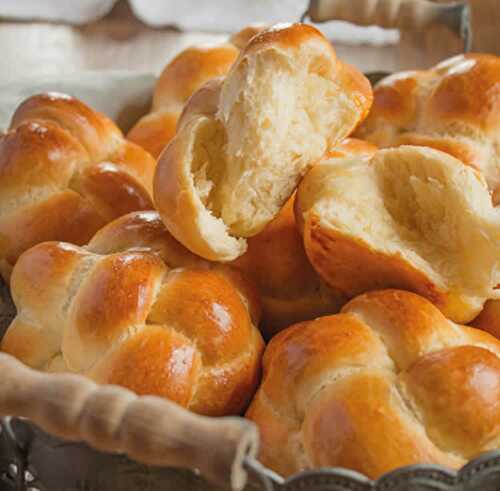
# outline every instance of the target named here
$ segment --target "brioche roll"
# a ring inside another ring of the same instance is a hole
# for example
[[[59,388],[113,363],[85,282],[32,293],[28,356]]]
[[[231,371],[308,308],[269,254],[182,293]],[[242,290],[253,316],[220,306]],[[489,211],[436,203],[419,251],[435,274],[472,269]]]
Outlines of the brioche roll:
[[[157,159],[161,152],[175,135],[178,119],[186,102],[193,93],[209,80],[226,75],[232,65],[238,56],[239,50],[243,48],[252,37],[265,28],[263,24],[252,24],[231,36],[228,42],[213,45],[207,44],[191,46],[183,50],[170,62],[166,65],[157,82],[154,89],[151,111],[140,119],[128,133],[127,138],[141,146],[153,155]]]
[[[340,314],[294,325],[274,337],[266,349],[263,362],[263,381],[246,415],[258,424],[261,438],[260,461],[284,477],[308,469],[323,467],[345,467],[375,478],[400,466],[423,463],[458,468],[482,452],[498,448],[500,444],[500,342],[489,334],[448,321],[435,306],[422,297],[405,291],[383,290],[361,295],[344,306]]]
[[[500,292],[494,288],[500,281],[500,210],[493,207],[485,180],[478,172],[445,153],[424,147],[403,146],[395,149],[380,150],[368,161],[357,158],[337,159],[320,163],[311,170],[299,186],[296,210],[303,229],[306,253],[316,270],[326,283],[350,298],[368,290],[393,287],[413,291],[429,299],[449,318],[457,322],[469,322],[478,314],[487,298],[498,298]]]
[[[130,140],[141,146],[157,158],[175,134],[177,121],[185,103],[192,94],[207,81],[226,74],[236,59],[239,52],[237,48],[230,43],[215,45],[202,45],[189,47],[178,54],[164,69],[155,86],[151,111],[140,119],[129,132],[127,136]]]
[[[380,81],[374,89],[374,103],[369,116],[356,134],[380,147],[406,145],[421,145],[447,152],[483,173],[496,203],[500,203],[500,93],[500,57],[483,54],[464,54],[444,61],[431,69],[423,71],[411,71],[394,74]]]
[[[306,170],[328,150],[344,139],[357,125],[368,111],[371,100],[371,89],[367,80],[357,71],[338,60],[330,43],[319,31],[308,25],[297,24],[276,26],[253,37],[225,78],[211,84],[210,104],[195,95],[187,104],[176,135],[159,159],[154,185],[155,203],[169,231],[191,251],[210,260],[231,261],[246,251],[246,238],[257,234],[274,218],[290,197]]]
[[[21,253],[37,243],[48,240],[64,240],[84,245],[99,228],[115,218],[131,211],[153,209],[151,193],[155,162],[149,154],[134,144],[125,140],[117,126],[104,115],[93,110],[77,99],[62,94],[51,93],[32,96],[20,105],[13,116],[9,131],[0,138],[0,273],[8,281],[12,267]]]
[[[46,242],[28,250],[20,258],[13,271],[11,289],[17,312],[2,341],[1,350],[16,357],[31,367],[50,372],[70,372],[85,375],[99,383],[121,385],[141,395],[154,395],[167,398],[195,412],[215,416],[240,413],[246,406],[258,382],[263,342],[251,316],[251,304],[254,299],[246,296],[247,288],[245,280],[233,273],[198,267],[169,269],[159,255],[147,250],[130,250],[108,254],[95,254],[88,249],[99,249],[99,238],[87,249],[61,242]],[[124,243],[115,229],[115,246],[123,247]]]
[[[471,323],[472,326],[483,330],[500,339],[500,300],[488,300],[485,304],[483,309],[480,313]]]
[[[305,253],[302,238],[296,225],[294,214],[295,194],[285,205],[278,215],[262,232],[248,239],[248,248],[245,254],[230,264],[238,269],[255,283],[261,295],[263,306],[263,315],[260,327],[264,335],[269,338],[290,324],[328,314],[336,313],[345,301],[344,296],[326,286],[320,279],[312,267]],[[328,158],[344,157],[348,155],[371,156],[377,149],[372,145],[361,140],[347,139],[328,153]]]

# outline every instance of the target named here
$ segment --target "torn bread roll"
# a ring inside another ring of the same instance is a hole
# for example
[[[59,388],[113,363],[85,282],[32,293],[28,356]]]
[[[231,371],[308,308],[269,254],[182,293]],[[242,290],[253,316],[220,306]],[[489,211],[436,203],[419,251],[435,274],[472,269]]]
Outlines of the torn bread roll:
[[[190,250],[210,260],[231,261],[246,251],[246,238],[257,234],[272,220],[290,197],[304,173],[330,149],[350,134],[366,114],[371,103],[371,87],[362,74],[338,60],[329,41],[314,27],[301,24],[276,26],[253,37],[225,78],[210,84],[206,102],[195,93],[186,106],[176,135],[160,157],[154,183],[155,203],[169,231]]]
[[[294,323],[328,314],[336,313],[346,300],[344,296],[328,287],[319,277],[307,258],[294,214],[295,193],[288,201],[273,221],[268,224],[262,232],[248,239],[248,248],[245,254],[229,264],[238,269],[247,277],[253,280],[262,298],[262,318],[260,329],[266,338],[270,338],[276,333]],[[368,158],[378,149],[369,143],[354,139],[347,139],[328,153],[328,158],[337,158],[353,155]]]
[[[306,252],[317,272],[330,286],[352,297],[369,290],[381,288],[400,288],[416,292],[434,302],[448,318],[461,323],[469,322],[478,314],[487,299],[500,297],[495,287],[500,281],[500,210],[493,207],[485,180],[479,173],[448,154],[424,147],[403,146],[393,149],[380,150],[368,161],[357,158],[348,158],[322,162],[310,171],[299,186],[296,210],[302,224]]]
[[[369,115],[355,135],[382,147],[405,145],[422,145],[447,152],[483,173],[497,205],[500,201],[500,57],[484,54],[464,54],[449,59],[428,70],[396,73],[380,81],[374,88],[374,103]]]
[[[226,75],[232,65],[238,56],[239,52],[254,35],[263,30],[265,26],[260,24],[252,24],[231,36],[228,42],[217,44],[203,44],[191,46],[182,51],[166,65],[155,85],[153,96],[151,111],[141,118],[128,133],[127,138],[141,146],[149,152],[157,159],[162,151],[175,134],[178,119],[186,102],[193,93],[209,80]]]
[[[327,467],[342,467],[354,470],[374,479],[398,467],[415,464],[437,464],[458,469],[480,453],[496,449],[500,444],[500,341],[484,332],[450,322],[428,300],[409,292],[394,290],[382,290],[361,295],[344,306],[340,314],[297,324],[276,335],[267,346],[263,361],[263,381],[246,415],[260,427],[260,459],[263,464],[285,477],[307,469]]]

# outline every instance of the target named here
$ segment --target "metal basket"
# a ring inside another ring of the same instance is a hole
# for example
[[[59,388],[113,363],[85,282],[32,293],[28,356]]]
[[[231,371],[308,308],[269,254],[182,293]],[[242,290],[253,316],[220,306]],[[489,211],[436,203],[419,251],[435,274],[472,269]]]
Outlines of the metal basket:
[[[25,420],[4,418],[0,424],[0,489],[7,491],[213,491],[221,491],[225,488],[211,484],[194,471],[171,468],[157,468],[139,464],[124,456],[99,452],[82,443],[65,441],[50,435]],[[296,475],[285,481],[250,458],[244,462],[250,477],[244,491],[498,491],[500,487],[500,450],[484,455],[470,462],[458,472],[434,465],[416,465],[398,469],[385,475],[375,482],[356,472],[345,469],[320,469]]]
[[[20,417],[31,411],[25,407],[21,414],[0,418],[0,491],[168,491],[220,491],[228,487],[235,489],[244,487],[245,491],[494,491],[500,491],[500,450],[485,454],[470,462],[458,472],[435,465],[415,465],[395,470],[374,481],[354,471],[338,468],[320,469],[296,475],[286,480],[261,465],[255,458],[256,445],[250,445],[239,458],[234,456],[231,449],[224,455],[225,465],[217,469],[209,482],[196,470],[146,465],[128,457],[123,453],[110,453],[97,450],[85,443],[61,438],[41,429],[31,421]],[[359,0],[312,0],[304,17],[319,22],[334,18],[351,21],[364,25],[377,24],[387,27],[399,27],[414,23],[419,27],[434,23],[445,24],[462,38],[466,51],[471,42],[467,4],[461,3],[444,6],[430,3],[426,0],[366,0],[363,16],[357,6]],[[15,309],[5,284],[0,279],[0,340],[7,326],[15,314]],[[164,410],[184,415],[187,422],[201,419],[163,401]],[[199,467],[204,471],[202,459],[184,462],[184,467]],[[159,439],[171,437],[172,429],[163,427],[163,433],[158,429]],[[34,419],[47,430],[49,418],[45,415]],[[13,363],[7,355],[0,354],[0,368],[4,359],[7,364]],[[371,82],[377,81],[384,73],[372,73]],[[178,452],[183,453],[185,442],[178,441]],[[83,383],[82,377],[72,377],[74,384]],[[146,437],[137,446],[152,443]],[[200,441],[193,441],[191,447],[201,447]],[[0,377],[0,409],[3,402]],[[236,481],[232,478],[238,473],[241,477]],[[240,444],[235,438],[234,449]],[[244,424],[233,418],[233,423]],[[255,431],[246,422],[249,431]],[[153,463],[161,464],[161,458]],[[155,432],[148,430],[149,437]]]

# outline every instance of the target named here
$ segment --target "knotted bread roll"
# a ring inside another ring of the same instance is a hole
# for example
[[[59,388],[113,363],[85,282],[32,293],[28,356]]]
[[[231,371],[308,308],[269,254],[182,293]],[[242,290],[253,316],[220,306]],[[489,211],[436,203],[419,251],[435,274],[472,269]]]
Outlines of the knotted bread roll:
[[[47,242],[30,249],[21,256],[12,272],[11,291],[18,312],[2,340],[1,349],[34,368],[50,372],[68,371],[85,375],[99,383],[121,385],[141,395],[155,395],[167,398],[195,412],[216,416],[239,413],[245,408],[258,382],[263,342],[249,312],[258,313],[253,298],[246,296],[247,283],[233,272],[199,267],[169,269],[158,255],[147,250],[128,251],[105,255],[93,253],[80,247],[60,242]]]
[[[374,89],[374,103],[369,116],[356,134],[380,147],[398,146],[404,144],[432,147],[449,153],[465,163],[481,171],[484,175],[496,203],[500,202],[500,57],[483,54],[467,54],[451,58],[426,71],[411,71],[394,74],[380,81]]]
[[[383,290],[360,295],[345,306],[340,314],[298,324],[283,331],[270,342],[264,355],[264,379],[246,415],[259,425],[261,439],[260,460],[267,466],[284,476],[306,469],[335,466],[353,469],[373,478],[400,466],[421,463],[432,463],[457,468],[482,452],[500,447],[500,342],[486,333],[448,321],[430,302],[412,293],[395,290]]]
[[[356,158],[337,159],[317,164],[301,182],[297,196],[297,217],[302,226],[306,252],[316,270],[327,284],[351,298],[363,292],[380,288],[399,288],[416,292],[432,301],[449,318],[457,322],[467,323],[478,314],[487,299],[500,297],[496,285],[500,283],[500,210],[493,207],[486,183],[481,174],[446,153],[423,147],[402,146],[394,149],[379,150],[369,161]]]
[[[194,94],[185,107],[174,138],[160,157],[154,183],[155,203],[169,231],[190,250],[210,260],[231,261],[246,251],[246,238],[257,234],[272,220],[290,197],[306,170],[352,131],[367,113],[371,102],[371,87],[361,73],[338,60],[329,41],[314,27],[302,24],[276,26],[252,38],[224,79],[210,83]]]
[[[263,305],[263,316],[260,328],[264,335],[269,338],[282,329],[294,323],[337,312],[345,300],[344,296],[327,287],[321,280],[310,264],[304,249],[303,241],[295,222],[294,209],[295,194],[285,205],[278,215],[262,232],[248,239],[248,248],[245,254],[230,264],[240,270],[246,277],[251,278],[259,289]],[[329,153],[329,158],[344,157],[348,155],[357,155],[368,158],[377,150],[373,145],[354,139],[347,139]]]
[[[156,83],[154,90],[151,111],[140,119],[128,133],[127,138],[141,146],[157,158],[163,149],[175,135],[177,121],[188,98],[207,81],[227,74],[231,66],[238,57],[239,52],[254,35],[264,29],[263,25],[254,24],[246,27],[231,37],[228,42],[217,44],[204,44],[191,46],[183,50],[171,61],[167,64]]]
[[[0,271],[6,281],[19,255],[33,245],[46,240],[63,240],[78,244],[85,244],[100,227],[117,217],[134,210],[152,209],[151,191],[155,160],[140,147],[125,140],[117,126],[104,115],[93,110],[77,99],[62,94],[48,93],[30,97],[19,106],[12,118],[10,130],[0,138]]]

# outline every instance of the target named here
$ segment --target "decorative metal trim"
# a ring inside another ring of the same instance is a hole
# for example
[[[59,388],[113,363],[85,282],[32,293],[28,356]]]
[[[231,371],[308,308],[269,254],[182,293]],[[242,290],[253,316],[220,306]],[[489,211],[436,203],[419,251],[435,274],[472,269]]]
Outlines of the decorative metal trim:
[[[374,481],[357,472],[340,468],[328,468],[303,472],[285,480],[253,459],[245,458],[245,467],[249,476],[249,482],[244,491],[405,491],[417,489],[421,491],[500,491],[500,450],[484,454],[467,464],[459,472],[435,465],[416,465],[400,468],[384,475]],[[43,432],[27,421],[9,418],[3,418],[0,422],[0,450],[6,451],[7,459],[0,459],[0,483],[7,485],[9,490],[22,491],[38,490],[47,491],[46,486],[38,480],[30,456],[33,448],[38,448],[39,453],[50,455],[53,448],[60,450],[67,447],[74,450],[83,449],[92,454],[95,465],[107,468],[107,472],[113,473],[113,469],[108,468],[109,462],[99,463],[103,455],[77,442],[66,442]],[[124,456],[116,456],[119,475],[125,472],[131,478],[147,471],[148,491],[165,491],[165,475],[168,483],[171,475],[172,486],[178,486],[180,475],[184,476],[182,483],[193,482],[198,490],[222,491],[209,484],[192,474],[192,481],[183,475],[189,472],[184,470],[153,468],[146,467],[129,460]],[[76,491],[110,491],[98,480],[99,472],[91,472],[88,479],[83,480],[75,474],[73,482],[65,482],[56,491],[69,489]],[[75,454],[70,453],[67,458],[75,460]],[[188,484],[182,491],[188,491]]]

